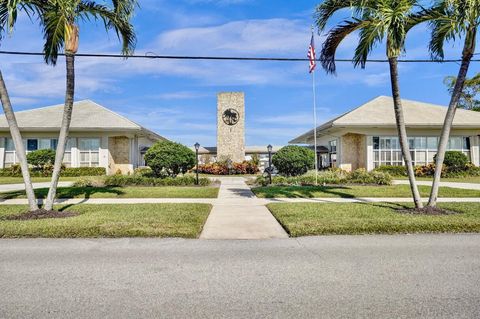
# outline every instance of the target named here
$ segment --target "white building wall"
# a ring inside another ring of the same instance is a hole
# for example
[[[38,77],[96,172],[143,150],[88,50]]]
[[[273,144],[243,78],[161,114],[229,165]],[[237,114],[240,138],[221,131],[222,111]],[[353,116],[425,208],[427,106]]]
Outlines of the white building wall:
[[[367,165],[366,169],[369,171],[373,170],[374,168],[374,161],[373,142],[373,136],[367,136],[366,139],[366,153],[365,153],[367,157],[366,161]]]
[[[5,153],[5,146],[6,138],[0,138],[0,168],[2,168],[4,167]]]

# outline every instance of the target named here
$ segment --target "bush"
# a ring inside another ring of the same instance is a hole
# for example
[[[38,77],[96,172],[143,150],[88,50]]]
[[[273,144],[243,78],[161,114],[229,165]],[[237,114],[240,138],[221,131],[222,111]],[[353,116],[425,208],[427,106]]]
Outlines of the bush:
[[[320,171],[318,174],[318,185],[359,184],[388,185],[392,185],[392,177],[387,173],[375,171],[368,172],[364,169],[359,169],[352,172],[348,172],[337,169],[333,170]],[[309,172],[300,176],[284,177],[286,176],[276,176],[272,178],[272,184],[275,185],[301,185],[300,186],[315,185],[315,172]],[[261,176],[256,179],[256,184],[265,186],[269,184],[268,177]]]
[[[106,175],[106,170],[102,167],[82,167],[78,168],[62,168],[61,176],[66,177],[96,176]],[[15,164],[8,168],[0,169],[0,177],[22,177],[20,165]],[[51,176],[52,170],[53,166],[49,166],[47,170],[43,171],[35,170],[30,170],[31,177],[46,177]]]
[[[27,163],[33,166],[38,169],[42,169],[47,165],[53,165],[55,161],[55,154],[56,154],[55,150],[51,149],[41,149],[43,150],[39,150],[33,151],[27,154]]]
[[[291,145],[282,148],[273,156],[272,161],[274,166],[276,167],[280,174],[287,176],[296,176],[304,174],[310,169],[314,168],[315,156],[314,151],[304,147]]]
[[[151,168],[147,167],[139,167],[141,168],[136,168],[134,171],[134,175],[139,176],[149,177],[153,177],[153,172]]]
[[[258,166],[252,161],[246,161],[239,163],[233,163],[230,171],[227,162],[219,162],[208,164],[199,165],[198,169],[199,173],[205,174],[218,175],[226,175],[230,174],[234,175],[247,174],[255,174],[259,172]]]
[[[158,177],[167,176],[174,177],[180,173],[185,173],[195,165],[195,153],[187,147],[181,144],[169,141],[161,141],[154,144],[145,154],[145,160],[148,166],[152,169],[154,176]]]
[[[379,167],[374,169],[374,171],[379,172],[387,173],[391,175],[392,176],[396,176],[398,177],[403,176],[407,176],[407,171],[405,166],[397,166],[387,165],[383,165]]]
[[[451,172],[457,172],[465,170],[466,167],[469,161],[468,162],[468,157],[463,153],[459,151],[446,151],[444,161],[444,165],[448,167],[448,171]],[[436,155],[434,160],[436,161]]]
[[[159,178],[149,177],[134,175],[129,176],[121,175],[113,175],[109,176],[104,179],[104,186],[116,186],[120,187],[131,186],[196,186],[196,180],[195,176],[191,175],[178,176],[174,178],[173,177]],[[211,183],[210,179],[206,178],[199,178],[199,186],[209,186]]]

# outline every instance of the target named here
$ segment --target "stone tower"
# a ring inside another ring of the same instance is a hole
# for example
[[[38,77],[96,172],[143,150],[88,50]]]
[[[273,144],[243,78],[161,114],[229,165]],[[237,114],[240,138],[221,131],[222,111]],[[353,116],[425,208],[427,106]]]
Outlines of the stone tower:
[[[217,160],[225,160],[230,159],[234,162],[241,162],[245,160],[245,97],[243,92],[224,92],[218,94],[217,99]]]

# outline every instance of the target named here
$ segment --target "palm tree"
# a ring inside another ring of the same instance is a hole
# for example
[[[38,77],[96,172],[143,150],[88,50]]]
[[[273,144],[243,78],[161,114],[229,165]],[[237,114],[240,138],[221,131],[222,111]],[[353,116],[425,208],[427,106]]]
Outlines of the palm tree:
[[[439,187],[443,163],[452,125],[457,107],[461,98],[471,60],[475,52],[476,39],[476,35],[480,25],[480,0],[437,0],[435,4],[431,9],[425,10],[425,15],[429,18],[432,29],[432,34],[429,48],[433,58],[438,59],[444,59],[443,47],[446,41],[454,40],[458,37],[463,38],[464,42],[462,53],[462,60],[452,93],[441,134],[435,164],[435,173],[430,196],[428,202],[428,206],[435,207],[437,203]]]
[[[463,90],[457,106],[458,108],[480,112],[480,101],[479,97],[480,93],[480,73],[478,73],[470,78],[466,78],[464,84]],[[453,93],[457,79],[455,76],[448,76],[444,78],[444,83],[447,87],[450,94],[454,94]]]
[[[136,38],[133,27],[130,22],[137,0],[113,0],[111,8],[93,1],[81,0],[49,0],[43,16],[44,34],[45,40],[44,52],[46,62],[55,65],[60,49],[64,48],[66,63],[66,88],[64,112],[59,136],[51,184],[44,208],[51,211],[53,206],[69,131],[73,107],[75,83],[75,55],[78,49],[79,39],[79,30],[78,23],[93,20],[102,20],[107,31],[113,29],[122,43],[122,53],[126,56],[132,53],[135,46]]]
[[[355,67],[360,66],[364,68],[368,57],[374,47],[385,40],[386,44],[386,51],[390,68],[390,77],[398,135],[402,153],[406,166],[411,190],[416,208],[423,208],[414,173],[405,125],[398,78],[398,56],[404,52],[404,45],[407,32],[421,20],[419,16],[414,14],[414,9],[418,2],[414,0],[327,0],[316,7],[316,22],[320,32],[324,30],[329,19],[339,10],[349,8],[353,10],[351,18],[343,21],[329,32],[323,45],[320,59],[323,67],[328,73],[335,73],[336,69],[335,60],[336,51],[341,42],[349,35],[356,31],[360,32],[360,36],[353,60]]]
[[[0,70],[0,98],[5,116],[8,124],[16,152],[16,157],[21,167],[27,197],[30,211],[35,211],[39,209],[33,188],[31,178],[27,161],[25,148],[18,124],[16,119],[3,76]],[[16,20],[17,15],[19,10],[23,11],[30,15],[39,12],[42,3],[36,1],[6,0],[0,0],[0,41],[5,31],[11,32],[13,30]]]

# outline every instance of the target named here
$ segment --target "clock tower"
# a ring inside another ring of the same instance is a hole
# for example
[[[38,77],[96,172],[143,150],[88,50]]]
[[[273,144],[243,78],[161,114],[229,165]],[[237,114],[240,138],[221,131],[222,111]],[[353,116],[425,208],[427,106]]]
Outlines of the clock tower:
[[[234,162],[241,162],[245,160],[245,98],[243,92],[224,92],[217,95],[217,160],[221,161],[230,159]]]

